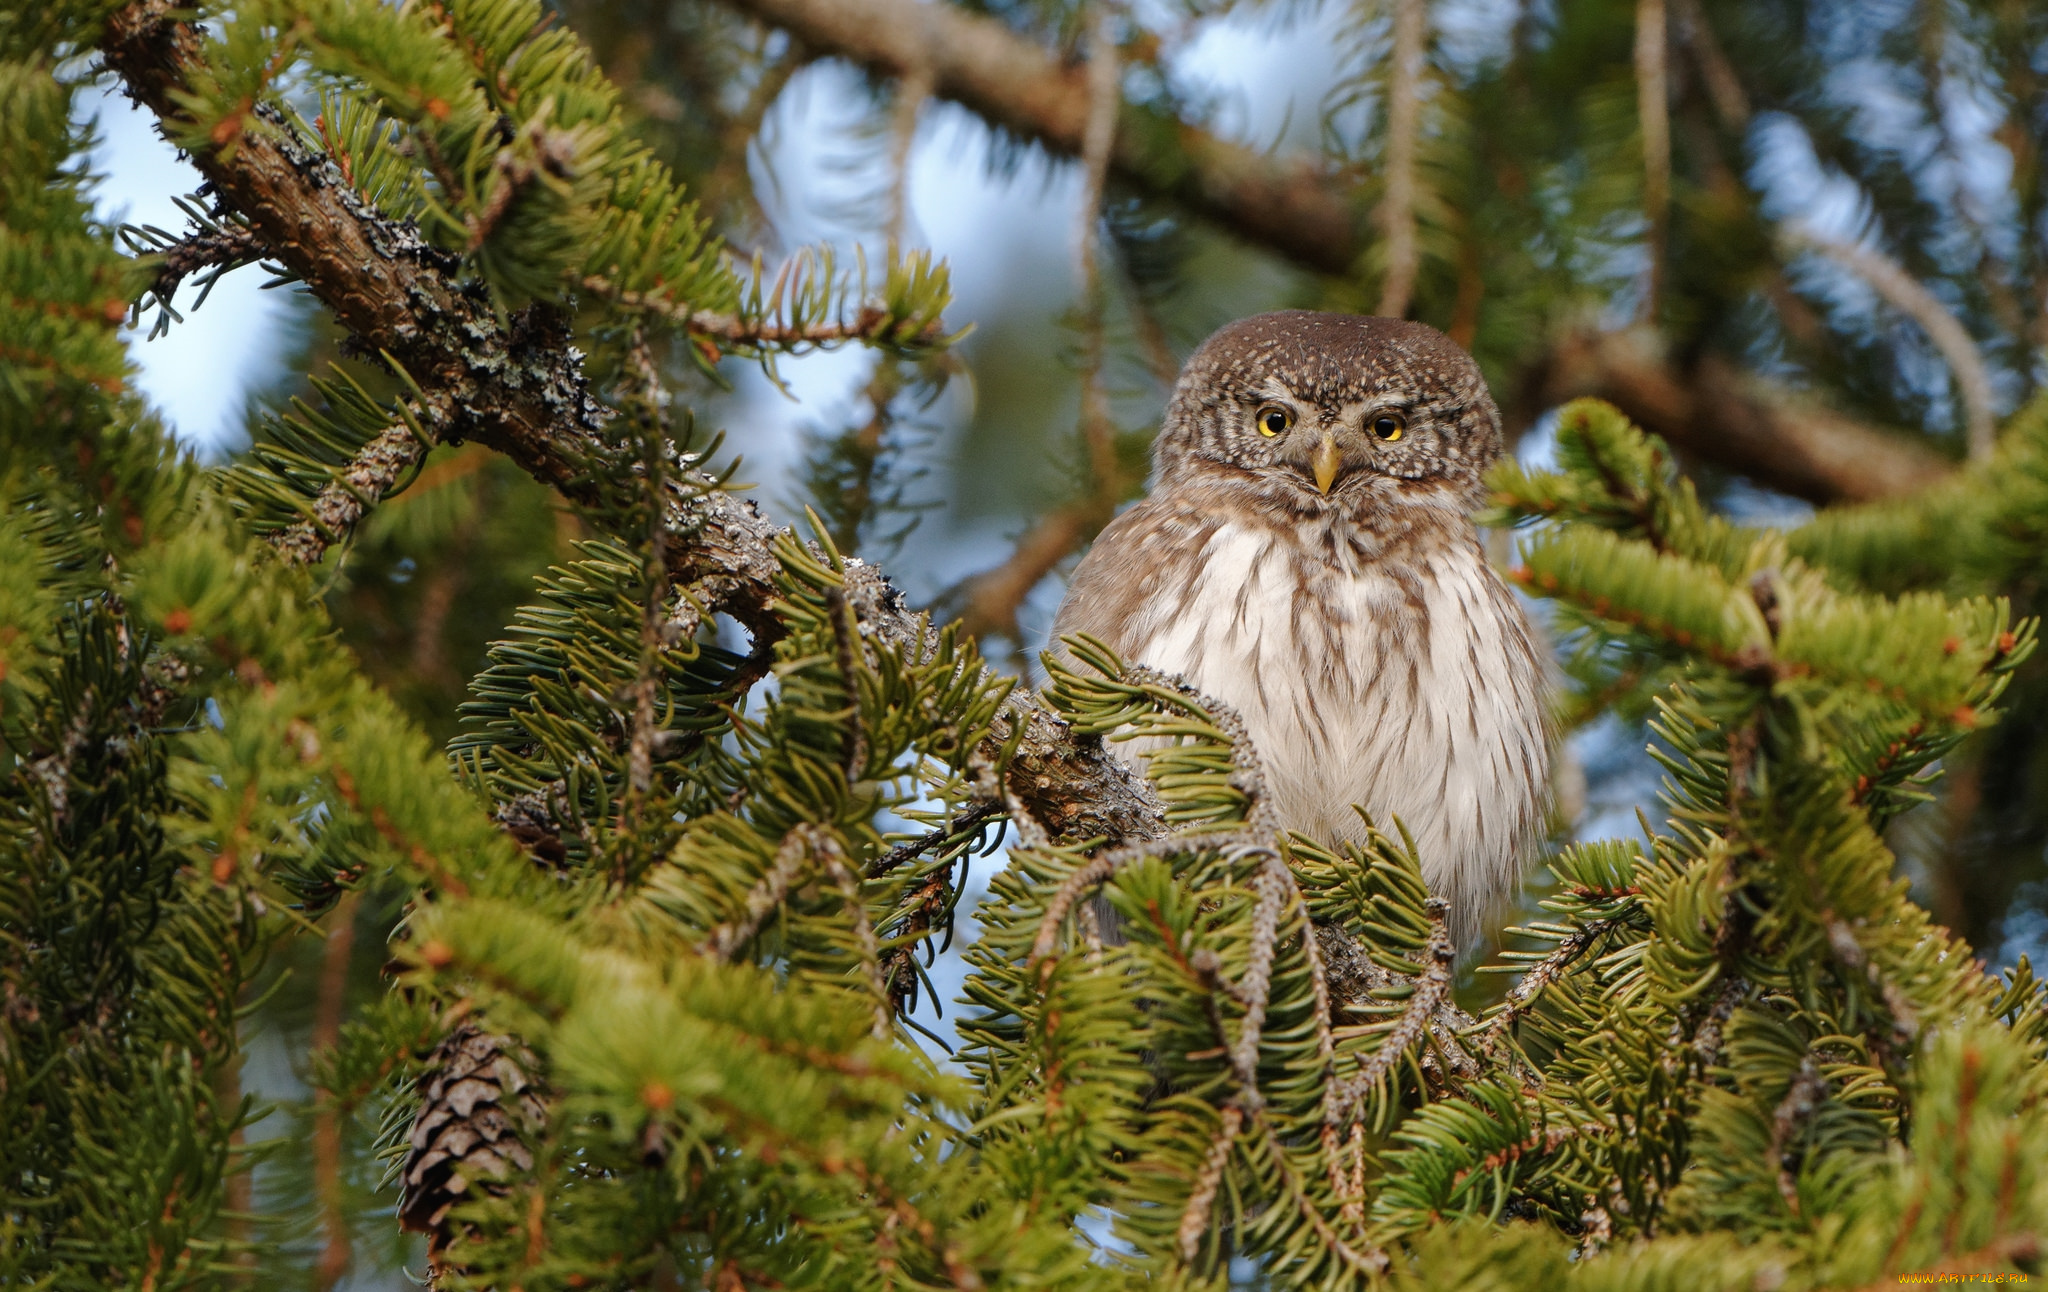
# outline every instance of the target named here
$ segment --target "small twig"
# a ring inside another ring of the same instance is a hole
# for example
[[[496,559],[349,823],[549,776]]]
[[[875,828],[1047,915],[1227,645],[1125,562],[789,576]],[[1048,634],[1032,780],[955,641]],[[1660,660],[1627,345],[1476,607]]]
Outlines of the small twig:
[[[225,271],[260,259],[268,253],[268,248],[252,231],[238,224],[224,223],[191,234],[153,253],[162,257],[163,263],[149,290],[167,306],[184,280],[193,274],[210,269]]]
[[[1712,1068],[1718,1059],[1723,1039],[1725,1025],[1750,989],[1747,980],[1739,976],[1731,976],[1723,982],[1720,990],[1695,1034],[1693,1048],[1700,1069],[1703,1073]]]
[[[883,967],[879,944],[860,891],[860,883],[846,863],[843,852],[835,838],[821,831],[815,834],[817,852],[822,856],[826,871],[852,912],[857,951],[873,1000],[875,1012],[870,1034],[878,1040],[886,1039],[893,1033],[894,1009]]]
[[[1110,28],[1114,19],[1113,6],[1105,0],[1098,0],[1092,7],[1088,44],[1087,81],[1087,110],[1080,150],[1085,185],[1079,214],[1078,253],[1085,292],[1094,293],[1097,283],[1096,226],[1115,139],[1118,110],[1121,104],[1121,67],[1117,46]]]
[[[700,192],[713,195],[723,201],[746,190],[749,180],[749,163],[754,142],[760,134],[764,120],[794,76],[812,63],[814,57],[801,40],[793,39],[781,55],[761,70],[742,107],[720,126],[720,158],[698,186]],[[651,82],[641,82],[642,107],[658,104],[660,110],[651,114],[666,120],[680,120],[687,110],[682,103],[655,89]]]
[[[1264,1104],[1257,1085],[1258,1053],[1271,990],[1271,971],[1277,943],[1279,919],[1290,886],[1274,876],[1270,865],[1262,866],[1252,885],[1257,897],[1252,919],[1248,965],[1236,992],[1245,1010],[1238,1037],[1230,1049],[1231,1064],[1240,1084],[1239,1104],[1250,1112]],[[1269,862],[1278,858],[1267,849]],[[1248,850],[1237,850],[1236,855],[1241,858]]]
[[[1638,317],[1643,322],[1655,321],[1660,302],[1664,275],[1664,256],[1669,212],[1671,164],[1667,66],[1668,30],[1664,0],[1637,0],[1634,50],[1639,120],[1644,166],[1644,211],[1648,224],[1649,280]]]
[[[1989,459],[1995,447],[1996,428],[1992,379],[1980,351],[1963,324],[1928,288],[1887,255],[1874,248],[1831,237],[1796,219],[1781,227],[1781,239],[1789,249],[1816,251],[1861,277],[1879,297],[1918,324],[1949,366],[1963,411],[1969,458],[1974,461]]]
[[[1588,949],[1619,922],[1618,918],[1606,918],[1582,924],[1559,942],[1553,951],[1531,967],[1507,994],[1496,1014],[1488,1020],[1479,1036],[1481,1047],[1489,1054],[1498,1054],[1497,1048],[1514,1022],[1532,1006],[1539,995]]]
[[[815,848],[816,827],[801,825],[792,829],[784,838],[768,871],[749,893],[745,902],[745,916],[738,922],[719,926],[705,943],[705,950],[721,959],[730,959],[737,950],[753,939],[765,918],[783,902]]]
[[[1272,844],[1250,832],[1211,832],[1191,831],[1134,843],[1104,852],[1075,870],[1053,896],[1041,921],[1031,957],[1034,963],[1052,955],[1060,924],[1089,890],[1102,884],[1123,868],[1142,859],[1168,857],[1196,851],[1227,852],[1236,849],[1269,849]]]
[[[60,826],[68,819],[70,778],[74,761],[86,746],[95,715],[96,688],[89,684],[77,697],[72,723],[66,728],[62,743],[57,749],[28,763],[28,774],[41,783],[52,822]]]
[[[306,519],[292,524],[272,535],[270,542],[291,564],[308,565],[318,562],[330,546],[345,537],[368,510],[388,492],[428,451],[420,431],[402,421],[376,434],[313,500]]]
[[[685,328],[690,333],[716,342],[721,349],[832,349],[849,343],[904,342],[893,333],[903,320],[874,305],[863,306],[853,319],[799,324],[776,323],[771,317],[754,318],[691,308],[660,295],[621,288],[603,276],[591,275],[580,280],[580,286],[620,307],[664,319]],[[935,320],[911,342],[932,342],[941,335],[943,325]]]
[[[1324,1091],[1325,1122],[1341,1125],[1352,1121],[1359,1101],[1380,1082],[1406,1052],[1426,1035],[1434,1013],[1450,992],[1454,951],[1445,923],[1446,901],[1432,897],[1426,904],[1432,927],[1424,951],[1425,967],[1415,983],[1402,1016],[1371,1055],[1361,1060],[1357,1071],[1350,1078],[1329,1084]]]
[[[1831,949],[1847,968],[1864,971],[1872,985],[1876,987],[1892,1016],[1893,1028],[1901,1037],[1909,1037],[1918,1031],[1918,1011],[1900,988],[1870,960],[1851,926],[1837,918],[1827,920],[1826,931]]]
[[[910,156],[922,110],[932,93],[932,77],[928,66],[920,62],[912,66],[898,81],[891,110],[890,129],[890,176],[889,203],[884,232],[890,245],[903,245],[910,217],[908,193]]]
[[[945,601],[959,604],[959,620],[974,637],[999,634],[1016,641],[1022,638],[1016,615],[1023,602],[1047,575],[1102,528],[1114,516],[1114,503],[1106,507],[1094,496],[1045,512],[1017,541],[1009,557],[1000,564],[972,576],[946,594]]]
[[[1204,1163],[1177,1230],[1177,1246],[1183,1263],[1192,1263],[1199,1253],[1201,1240],[1209,1226],[1215,1196],[1244,1117],[1243,1110],[1233,1104],[1223,1107],[1220,1127],[1205,1156]]]
[[[1700,74],[1717,113],[1728,128],[1739,131],[1747,127],[1751,117],[1751,107],[1738,75],[1718,42],[1698,0],[1673,0],[1679,30],[1699,67]]]
[[[1388,1256],[1376,1246],[1368,1244],[1362,1252],[1346,1243],[1327,1222],[1320,1210],[1313,1204],[1285,1156],[1284,1146],[1262,1111],[1254,1115],[1264,1136],[1276,1170],[1295,1204],[1298,1212],[1316,1233],[1322,1242],[1342,1260],[1355,1269],[1375,1275],[1384,1274],[1391,1265]]]
[[[1327,976],[1316,931],[1309,918],[1307,907],[1303,901],[1303,952],[1309,966],[1317,1037],[1318,1054],[1323,1063],[1326,1081],[1334,1076],[1335,1044],[1332,1003]],[[1269,862],[1268,871],[1275,872],[1293,887],[1298,902],[1301,896],[1292,871],[1276,856]]]
[[[1000,813],[1000,808],[995,802],[975,802],[955,817],[945,826],[930,831],[918,839],[895,846],[869,863],[866,872],[869,878],[879,878],[989,820]]]
[[[1091,963],[1099,961],[1105,946],[1099,902],[1084,902],[1077,908],[1076,917],[1084,948]]]
[[[1791,1138],[1813,1114],[1827,1094],[1827,1082],[1820,1073],[1812,1054],[1802,1057],[1799,1070],[1785,1096],[1774,1111],[1767,1161],[1776,1177],[1778,1188],[1795,1217],[1801,1213],[1796,1184],[1784,1163],[1784,1151]]]
[[[847,711],[846,728],[842,745],[843,772],[850,785],[860,779],[867,763],[868,749],[862,719],[858,678],[864,652],[860,643],[859,630],[842,588],[835,585],[826,590],[825,599],[834,634],[835,663],[839,672]]]
[[[1416,215],[1416,163],[1421,111],[1420,89],[1427,37],[1427,14],[1424,0],[1395,0],[1393,7],[1393,47],[1386,91],[1387,134],[1385,150],[1385,189],[1377,217],[1386,241],[1388,264],[1375,314],[1398,318],[1406,316],[1418,276],[1420,260]]]
[[[642,609],[640,658],[633,688],[634,713],[628,752],[627,794],[621,809],[622,824],[635,821],[653,786],[652,774],[656,693],[660,686],[662,656],[669,643],[663,614],[670,588],[667,558],[666,471],[670,442],[666,391],[643,332],[635,329],[626,352],[641,386],[631,397],[645,415],[642,482],[648,507],[646,568],[650,578]],[[622,885],[628,876],[620,872],[616,878]]]

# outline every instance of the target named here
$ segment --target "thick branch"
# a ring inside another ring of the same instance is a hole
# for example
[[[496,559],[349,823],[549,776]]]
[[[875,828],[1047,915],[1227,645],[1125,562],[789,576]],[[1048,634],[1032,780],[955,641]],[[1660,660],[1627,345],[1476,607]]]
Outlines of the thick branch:
[[[192,158],[225,203],[243,216],[276,256],[348,327],[364,351],[390,353],[419,387],[438,438],[474,440],[505,453],[536,479],[587,505],[638,469],[632,448],[605,433],[612,414],[591,393],[561,311],[541,306],[521,311],[501,325],[487,298],[457,281],[453,262],[361,201],[329,159],[303,145],[281,127],[243,130],[229,154],[204,150]],[[1017,695],[976,757],[990,762],[1017,726],[1024,728],[1009,771],[1009,790],[1048,828],[1064,838],[1143,839],[1164,832],[1157,796],[1096,743],[1074,740],[1064,723],[1025,695]],[[668,565],[673,582],[690,585],[702,606],[730,614],[765,644],[782,634],[773,609],[781,567],[773,548],[784,534],[751,503],[694,481],[677,481],[670,487]],[[167,120],[177,116],[176,98],[200,63],[200,43],[163,0],[138,0],[110,18],[102,51],[133,97]],[[873,566],[850,560],[845,573],[846,600],[877,638],[916,651],[934,644],[934,631]]]
[[[1709,355],[1682,372],[1657,356],[1638,333],[1582,333],[1555,346],[1537,374],[1535,400],[1545,406],[1587,394],[1607,399],[1640,425],[1685,452],[1724,465],[1768,487],[1815,502],[1864,501],[1913,495],[1951,471],[1949,462],[1904,435],[1889,435],[1786,393],[1767,397],[1727,363]]]
[[[886,76],[926,79],[935,95],[958,102],[992,123],[1061,153],[1078,156],[1084,149],[1090,100],[1085,67],[1067,65],[997,21],[919,0],[725,0],[740,12],[787,31],[813,49],[828,51]],[[1126,105],[1111,156],[1111,170],[1125,180],[1175,200],[1243,237],[1322,273],[1348,273],[1361,247],[1357,211],[1348,192],[1338,191],[1307,161],[1279,162],[1161,115]]]

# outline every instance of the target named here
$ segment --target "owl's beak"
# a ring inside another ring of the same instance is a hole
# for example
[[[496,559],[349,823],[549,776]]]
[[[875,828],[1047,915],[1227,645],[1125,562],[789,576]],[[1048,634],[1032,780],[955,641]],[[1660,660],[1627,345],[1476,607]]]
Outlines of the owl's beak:
[[[1327,495],[1342,466],[1342,454],[1332,432],[1325,432],[1311,457],[1311,468],[1319,492]]]

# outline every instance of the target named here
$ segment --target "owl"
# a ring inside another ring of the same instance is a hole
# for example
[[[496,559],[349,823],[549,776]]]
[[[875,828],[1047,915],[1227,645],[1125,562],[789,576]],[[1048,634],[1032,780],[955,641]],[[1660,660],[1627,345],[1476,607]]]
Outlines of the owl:
[[[1356,806],[1389,831],[1397,819],[1412,834],[1430,890],[1450,900],[1452,936],[1470,942],[1490,910],[1518,884],[1520,863],[1539,831],[1548,764],[1544,657],[1519,602],[1486,560],[1470,514],[1484,497],[1483,474],[1503,451],[1499,413],[1473,360],[1442,333],[1411,321],[1289,310],[1240,320],[1216,332],[1191,356],[1179,378],[1157,440],[1151,492],[1108,525],[1074,573],[1052,635],[1092,634],[1129,661],[1176,674],[1237,709],[1264,764],[1268,792],[1283,826],[1331,844],[1365,834]]]

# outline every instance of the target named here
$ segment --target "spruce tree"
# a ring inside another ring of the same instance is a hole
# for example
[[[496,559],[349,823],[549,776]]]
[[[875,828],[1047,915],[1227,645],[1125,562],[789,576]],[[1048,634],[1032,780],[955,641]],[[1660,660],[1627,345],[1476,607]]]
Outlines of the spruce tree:
[[[1771,324],[1837,409],[1810,415],[1730,376],[1725,355],[1802,248],[1869,256],[1766,221],[1720,152],[1742,113],[1798,110],[1821,39],[1732,62],[1710,35],[1766,51],[1805,11],[1595,6],[1522,19],[1506,56],[1461,64],[1412,0],[1361,21],[1358,92],[1398,105],[1306,177],[1200,130],[1136,15],[1106,6],[929,6],[923,46],[887,0],[737,6],[905,81],[877,94],[956,96],[1020,138],[1077,153],[1108,216],[1081,313],[1083,484],[952,617],[913,607],[869,558],[903,540],[904,416],[955,362],[946,268],[921,252],[740,261],[720,243],[744,197],[719,186],[734,96],[686,85],[676,131],[643,130],[585,39],[534,0],[264,0],[232,7],[60,0],[0,17],[0,1284],[33,1288],[335,1286],[355,1244],[417,1233],[435,1287],[1085,1287],[1864,1288],[1924,1275],[2039,1272],[2048,1220],[2048,993],[2025,960],[1995,970],[1913,899],[1891,841],[1947,768],[2030,747],[2041,684],[2032,658],[2048,510],[2048,395],[1994,425],[1948,330],[1952,402],[1881,378],[1918,339],[1827,331],[1787,302]],[[1210,231],[1198,219],[1318,269],[1318,301],[1440,320],[1537,405],[1596,370],[1603,393],[1555,412],[1555,468],[1499,467],[1488,526],[1515,534],[1512,579],[1549,609],[1562,660],[1562,723],[1646,714],[1666,792],[1642,836],[1553,847],[1530,918],[1467,981],[1400,821],[1340,850],[1274,828],[1259,756],[1228,707],[1086,640],[1034,690],[982,658],[1026,592],[1142,482],[1103,382]],[[317,301],[341,339],[329,364],[230,461],[198,463],[135,394],[119,326],[170,317],[179,282],[261,264]],[[719,367],[851,345],[878,352],[866,419],[815,441],[816,512],[785,528],[742,497],[686,396]],[[1991,353],[2006,395],[2039,386],[2041,18],[1993,4],[1958,25],[2012,101],[2016,243],[1985,231],[1955,328],[2022,313]],[[376,572],[416,551],[469,561],[495,553],[462,622],[507,607],[454,715],[391,688],[369,614],[425,615]],[[279,964],[339,954],[368,911],[388,916],[376,989],[334,1005],[307,1055],[306,1134],[265,1137],[243,1075]],[[99,75],[141,103],[206,177],[186,232],[111,229],[93,215],[77,97]],[[1908,267],[1931,279],[1956,260],[1910,180],[1842,128],[1844,164],[1889,193]],[[1835,503],[1793,529],[1745,526],[1711,503],[1726,469]],[[913,1016],[953,939],[970,940],[952,1055]],[[1669,353],[1632,358],[1630,334],[1550,331],[1600,296],[1631,297]],[[1028,112],[958,66],[976,56],[1081,95]],[[698,8],[664,30],[717,66],[741,47],[738,19]],[[969,916],[977,858],[1008,842],[1008,859]],[[1622,245],[1648,250],[1641,280],[1614,283]],[[1112,747],[1158,741],[1139,777]],[[1851,414],[1931,429],[1887,440]]]

